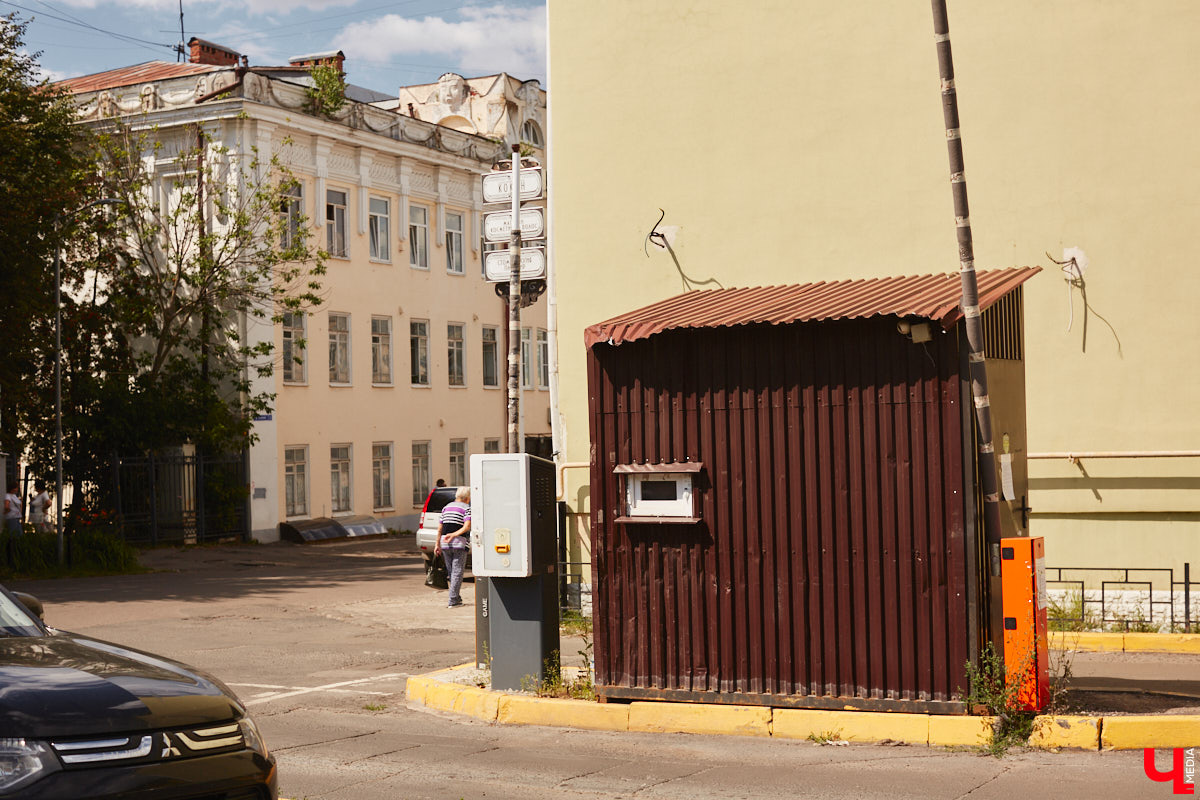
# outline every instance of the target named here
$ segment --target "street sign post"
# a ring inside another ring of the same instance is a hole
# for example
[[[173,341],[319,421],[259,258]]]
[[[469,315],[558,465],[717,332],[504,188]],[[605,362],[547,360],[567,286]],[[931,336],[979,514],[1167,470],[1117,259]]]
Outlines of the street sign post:
[[[508,242],[512,231],[512,216],[509,211],[486,214],[484,220],[484,231],[486,242]],[[534,207],[520,209],[520,230],[523,242],[544,237],[544,217],[542,209]]]
[[[488,203],[506,203],[512,200],[513,175],[508,172],[493,172],[483,175],[483,202]],[[542,171],[540,167],[520,169],[519,184],[519,200],[523,201],[541,198],[543,191],[543,182]]]
[[[500,283],[510,281],[512,256],[510,250],[496,250],[487,252],[484,257],[484,264],[486,280],[490,282]],[[519,281],[525,281],[545,278],[546,264],[544,249],[535,247],[522,247],[520,255]]]

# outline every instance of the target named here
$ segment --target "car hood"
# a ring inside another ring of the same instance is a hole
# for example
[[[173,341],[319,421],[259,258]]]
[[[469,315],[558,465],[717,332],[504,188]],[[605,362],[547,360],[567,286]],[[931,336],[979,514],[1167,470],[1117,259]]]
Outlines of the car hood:
[[[133,732],[227,721],[244,713],[236,698],[214,678],[179,663],[117,645],[64,632],[39,637],[17,636],[0,638],[0,737],[37,738]]]

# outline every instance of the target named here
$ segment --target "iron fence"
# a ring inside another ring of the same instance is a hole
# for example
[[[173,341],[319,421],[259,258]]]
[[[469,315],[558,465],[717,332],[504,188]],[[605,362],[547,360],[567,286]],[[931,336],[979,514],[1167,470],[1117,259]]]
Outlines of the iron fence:
[[[1050,599],[1048,616],[1052,627],[1070,630],[1108,629],[1138,632],[1192,632],[1193,620],[1200,621],[1200,617],[1193,605],[1200,597],[1191,587],[1200,585],[1191,580],[1190,562],[1183,564],[1182,580],[1176,580],[1176,570],[1172,568],[1094,567],[1051,567],[1046,569],[1047,587],[1055,593]]]
[[[150,456],[114,459],[113,501],[121,531],[126,541],[135,544],[188,544],[249,539],[249,523],[246,504],[248,493],[245,459],[242,455],[196,456],[192,455]]]

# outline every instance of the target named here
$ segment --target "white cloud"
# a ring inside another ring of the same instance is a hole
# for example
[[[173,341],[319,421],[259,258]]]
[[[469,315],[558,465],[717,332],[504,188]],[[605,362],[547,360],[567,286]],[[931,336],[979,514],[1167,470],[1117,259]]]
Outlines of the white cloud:
[[[498,5],[462,9],[460,22],[432,16],[417,19],[391,15],[346,26],[331,44],[357,59],[384,64],[391,62],[403,63],[409,57],[419,54],[443,59],[450,69],[460,70],[467,76],[507,72],[519,78],[538,78],[544,81],[546,73],[546,6],[516,8]]]
[[[253,15],[258,15],[302,9],[317,11],[354,5],[360,0],[190,0],[198,5],[216,6],[219,10],[230,10],[236,13],[243,12]],[[116,6],[123,9],[132,8],[178,12],[179,5],[178,0],[64,0],[64,4],[76,8],[93,9],[106,6]]]

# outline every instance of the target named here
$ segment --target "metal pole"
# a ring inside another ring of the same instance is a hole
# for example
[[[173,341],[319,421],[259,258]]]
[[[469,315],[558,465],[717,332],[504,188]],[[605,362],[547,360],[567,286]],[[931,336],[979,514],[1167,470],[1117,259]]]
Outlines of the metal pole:
[[[63,443],[62,420],[62,385],[61,330],[62,324],[61,301],[61,242],[58,235],[62,214],[55,218],[53,226],[55,239],[54,277],[55,289],[55,417],[56,424],[55,449],[56,474],[55,493],[55,520],[57,541],[56,546],[57,562],[60,566],[64,563],[64,539],[62,514],[63,502]]]
[[[520,317],[520,275],[521,253],[520,210],[520,145],[515,143],[512,147],[512,224],[510,240],[509,322],[508,385],[508,453],[523,452],[518,433],[520,400],[519,387],[521,344]]]
[[[1190,562],[1184,562],[1184,577],[1185,633],[1191,633],[1190,595]]]
[[[1000,540],[1002,536],[1000,513],[982,325],[967,196],[962,145],[946,4],[945,0],[932,0],[936,45],[937,49],[959,255],[962,296],[961,302],[969,351],[968,358],[972,393],[979,436],[977,448],[980,487],[984,505],[984,525],[992,576],[1000,576]]]

